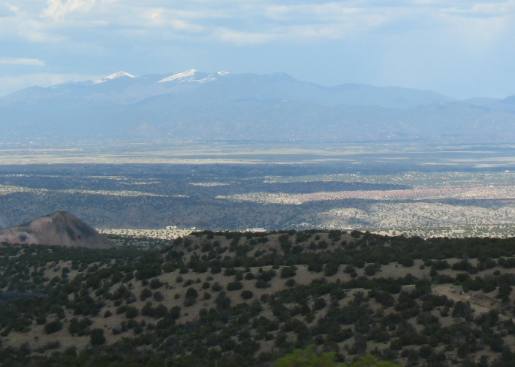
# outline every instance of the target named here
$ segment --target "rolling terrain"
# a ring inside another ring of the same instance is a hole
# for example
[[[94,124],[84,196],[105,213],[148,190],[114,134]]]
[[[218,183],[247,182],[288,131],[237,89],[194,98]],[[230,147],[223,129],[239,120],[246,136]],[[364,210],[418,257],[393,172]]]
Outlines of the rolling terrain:
[[[349,361],[367,353],[408,366],[512,366],[515,360],[514,318],[515,248],[513,239],[431,239],[380,236],[357,232],[321,231],[282,231],[269,233],[199,232],[172,241],[110,236],[121,247],[106,250],[40,246],[4,246],[0,248],[0,289],[6,296],[0,299],[0,365],[13,366],[83,365],[108,366],[129,365],[160,366],[267,366],[285,353],[312,345],[319,350],[335,352],[338,359]]]

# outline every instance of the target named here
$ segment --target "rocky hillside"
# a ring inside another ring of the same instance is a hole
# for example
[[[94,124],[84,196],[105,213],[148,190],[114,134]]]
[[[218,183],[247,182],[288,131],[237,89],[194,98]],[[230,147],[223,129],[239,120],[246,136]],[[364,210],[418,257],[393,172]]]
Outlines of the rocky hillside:
[[[61,211],[35,219],[29,223],[0,231],[0,243],[4,243],[14,245],[38,245],[49,244],[57,246],[84,247],[95,248],[105,248],[110,246],[109,241],[104,237],[97,233],[97,231],[70,213]]]

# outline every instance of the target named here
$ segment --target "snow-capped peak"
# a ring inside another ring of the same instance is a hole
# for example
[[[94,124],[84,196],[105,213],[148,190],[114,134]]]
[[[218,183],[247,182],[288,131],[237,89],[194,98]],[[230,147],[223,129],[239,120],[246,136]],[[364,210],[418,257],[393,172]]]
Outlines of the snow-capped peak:
[[[114,80],[122,78],[126,78],[133,79],[135,78],[135,76],[127,72],[123,71],[120,71],[113,73],[100,79],[95,81],[95,84],[99,84],[104,83],[108,81]]]
[[[199,72],[195,69],[192,69],[184,71],[166,77],[160,80],[159,79],[159,83],[180,82],[197,83],[205,83],[217,80],[219,76],[220,77],[226,76],[230,73],[226,71],[219,71],[215,73],[207,73]]]
[[[198,70],[194,69],[189,69],[191,70],[188,70],[171,75],[160,80],[159,83],[163,83],[172,82],[178,80],[194,77]]]

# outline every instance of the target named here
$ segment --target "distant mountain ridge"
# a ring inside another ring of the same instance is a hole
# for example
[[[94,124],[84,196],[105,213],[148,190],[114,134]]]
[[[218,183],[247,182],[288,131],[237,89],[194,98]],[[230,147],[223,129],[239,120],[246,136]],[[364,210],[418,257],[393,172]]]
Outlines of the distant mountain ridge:
[[[509,141],[515,138],[515,98],[456,100],[434,92],[396,87],[378,87],[355,84],[347,84],[329,87],[298,80],[284,73],[264,74],[234,74],[223,71],[208,73],[192,69],[176,73],[138,76],[125,71],[117,72],[95,81],[68,83],[45,88],[33,87],[0,98],[0,134],[13,139],[36,137],[63,139],[100,137],[109,139],[166,137],[174,139],[264,140],[352,141],[437,140],[442,139],[468,142]]]

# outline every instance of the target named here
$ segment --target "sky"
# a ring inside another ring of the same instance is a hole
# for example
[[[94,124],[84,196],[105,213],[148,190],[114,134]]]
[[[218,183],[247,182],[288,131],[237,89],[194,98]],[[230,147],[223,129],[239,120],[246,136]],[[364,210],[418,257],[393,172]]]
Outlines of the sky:
[[[399,86],[434,90],[454,97],[465,98],[477,96],[502,97],[515,94],[515,0],[346,0],[338,1],[312,0],[237,0],[0,0],[0,96],[31,85],[49,85],[68,81],[93,79],[122,69],[136,75],[177,72],[186,69],[258,73],[285,72],[297,78],[327,85],[358,83]]]

